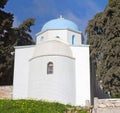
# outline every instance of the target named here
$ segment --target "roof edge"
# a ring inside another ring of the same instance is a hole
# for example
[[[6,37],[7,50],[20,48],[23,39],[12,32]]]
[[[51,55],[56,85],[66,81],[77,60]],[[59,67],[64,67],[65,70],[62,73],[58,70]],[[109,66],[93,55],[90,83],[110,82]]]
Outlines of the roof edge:
[[[26,45],[24,46],[14,46],[15,50],[16,49],[29,48],[37,46],[35,45]]]

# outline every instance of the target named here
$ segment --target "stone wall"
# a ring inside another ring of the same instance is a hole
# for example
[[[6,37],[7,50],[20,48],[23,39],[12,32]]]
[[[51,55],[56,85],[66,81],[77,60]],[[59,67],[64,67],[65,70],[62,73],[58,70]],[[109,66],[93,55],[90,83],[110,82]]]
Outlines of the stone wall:
[[[94,106],[93,113],[120,113],[120,99],[101,99],[95,98],[94,101]]]
[[[0,99],[11,99],[12,98],[12,94],[13,86],[0,86]]]

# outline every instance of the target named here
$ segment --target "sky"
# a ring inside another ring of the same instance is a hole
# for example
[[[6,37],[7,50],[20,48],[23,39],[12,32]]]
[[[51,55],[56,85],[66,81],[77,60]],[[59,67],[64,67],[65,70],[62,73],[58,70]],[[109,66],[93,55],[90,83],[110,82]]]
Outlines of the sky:
[[[41,31],[42,26],[47,22],[52,19],[60,18],[58,17],[61,15],[66,19],[70,20],[77,24],[78,27],[80,31],[82,31],[84,36],[86,37],[84,33],[89,20],[93,18],[95,14],[104,10],[108,2],[108,0],[9,0],[5,8],[5,11],[9,12],[13,14],[14,14],[14,27],[15,27],[19,26],[22,22],[28,18],[35,18],[35,25],[31,27],[32,32],[31,34],[34,40],[35,38],[35,34],[36,34]]]

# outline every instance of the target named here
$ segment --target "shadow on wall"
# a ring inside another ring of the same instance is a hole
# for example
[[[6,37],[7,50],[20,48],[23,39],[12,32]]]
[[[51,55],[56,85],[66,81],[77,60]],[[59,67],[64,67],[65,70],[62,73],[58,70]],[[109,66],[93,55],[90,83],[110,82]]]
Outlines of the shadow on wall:
[[[103,91],[98,84],[96,77],[96,73],[95,69],[96,71],[94,61],[93,62],[92,58],[90,58],[90,72],[91,76],[90,80],[91,90],[91,104],[94,105],[94,97],[96,97],[100,99],[110,98],[108,97],[110,97],[109,94]]]

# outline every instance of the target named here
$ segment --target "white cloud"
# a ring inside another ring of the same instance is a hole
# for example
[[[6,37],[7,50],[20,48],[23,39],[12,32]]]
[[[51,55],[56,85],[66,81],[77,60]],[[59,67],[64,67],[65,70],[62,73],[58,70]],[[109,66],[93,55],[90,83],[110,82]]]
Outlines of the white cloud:
[[[87,0],[86,6],[87,5],[88,6],[88,10],[92,10],[90,11],[95,12],[101,11],[100,10],[99,6],[94,2],[96,1],[88,0],[90,1]]]
[[[64,18],[69,19],[77,24],[80,30],[84,31],[86,25],[88,20],[88,18],[84,17],[80,18],[82,17],[78,17],[78,15],[76,15],[70,11],[69,11],[65,12],[65,14],[63,16]]]
[[[46,16],[52,14],[50,15],[55,14],[59,11],[57,11],[57,7],[54,1],[55,0],[33,0],[33,9],[35,14],[39,14],[39,16],[43,15],[41,16]]]
[[[64,16],[63,14],[64,17],[73,21],[77,23],[80,23],[81,22],[80,18],[76,16],[76,15],[69,11],[70,12],[65,12]]]
[[[97,4],[96,4],[95,0],[85,0],[81,1],[77,0],[74,0],[75,4],[77,4],[80,8],[81,6],[83,10],[80,11],[84,11],[85,8],[87,12],[88,11],[89,13],[89,11],[93,12],[97,12],[100,11],[100,6]]]

